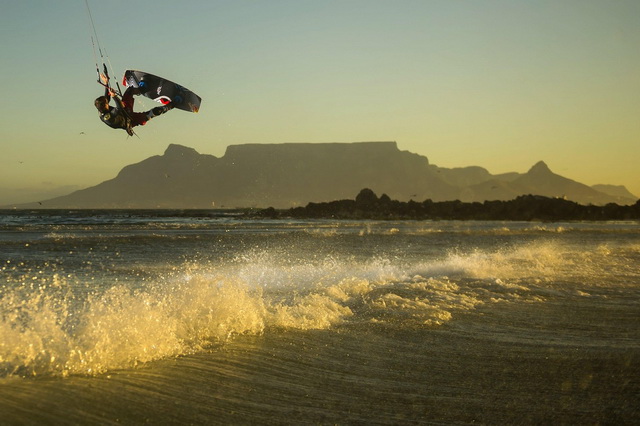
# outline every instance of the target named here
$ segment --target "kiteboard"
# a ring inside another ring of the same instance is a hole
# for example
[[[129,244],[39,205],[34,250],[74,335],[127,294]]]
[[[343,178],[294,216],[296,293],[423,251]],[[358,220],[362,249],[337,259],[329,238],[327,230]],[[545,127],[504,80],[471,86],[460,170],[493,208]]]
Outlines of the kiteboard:
[[[124,75],[123,82],[124,86],[139,88],[142,95],[153,100],[166,105],[171,102],[176,108],[196,113],[200,110],[201,99],[199,96],[186,88],[169,80],[145,72],[134,70],[127,70]]]

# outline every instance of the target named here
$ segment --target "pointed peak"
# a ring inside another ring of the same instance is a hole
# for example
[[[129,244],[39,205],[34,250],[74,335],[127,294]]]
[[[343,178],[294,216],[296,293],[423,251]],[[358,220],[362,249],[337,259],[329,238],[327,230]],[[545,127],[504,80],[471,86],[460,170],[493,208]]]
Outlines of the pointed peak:
[[[544,161],[538,161],[528,172],[529,174],[534,173],[534,174],[551,173],[551,171],[547,165]]]

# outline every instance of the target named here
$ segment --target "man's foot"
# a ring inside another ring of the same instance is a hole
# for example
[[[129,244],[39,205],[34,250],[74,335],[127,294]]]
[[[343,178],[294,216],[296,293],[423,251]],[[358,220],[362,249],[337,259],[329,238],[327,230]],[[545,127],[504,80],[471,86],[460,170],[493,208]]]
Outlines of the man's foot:
[[[174,104],[173,102],[169,102],[161,107],[154,108],[154,110],[158,110],[160,112],[155,115],[157,115],[162,114],[169,111],[174,108]]]

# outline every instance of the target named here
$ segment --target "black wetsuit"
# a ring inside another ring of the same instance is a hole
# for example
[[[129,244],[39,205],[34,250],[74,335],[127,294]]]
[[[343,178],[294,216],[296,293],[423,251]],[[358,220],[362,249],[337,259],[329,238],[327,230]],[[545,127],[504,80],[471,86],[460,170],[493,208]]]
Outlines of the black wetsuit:
[[[116,100],[116,107],[109,106],[108,111],[100,114],[100,118],[104,123],[113,128],[126,130],[129,135],[134,135],[132,127],[143,125],[149,120],[154,117],[162,114],[173,108],[172,104],[156,107],[146,112],[137,112],[133,111],[134,100],[133,99],[134,94],[139,94],[139,91],[131,86],[126,90],[121,99],[116,96],[112,97]],[[105,89],[105,96],[110,102],[111,98],[109,93],[109,89]]]
[[[132,127],[132,122],[131,118],[125,109],[123,102],[118,97],[114,97],[116,103],[116,107],[109,105],[108,111],[100,113],[100,118],[102,122],[115,129],[124,129],[131,135],[133,134]],[[105,95],[110,103],[111,97],[109,91],[109,89],[105,89]]]

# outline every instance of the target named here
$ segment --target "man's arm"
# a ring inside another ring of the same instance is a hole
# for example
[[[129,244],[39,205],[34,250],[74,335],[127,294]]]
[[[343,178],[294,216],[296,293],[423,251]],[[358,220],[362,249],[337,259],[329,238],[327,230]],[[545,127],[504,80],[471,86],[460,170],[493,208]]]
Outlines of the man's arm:
[[[116,103],[116,107],[119,109],[124,109],[124,105],[121,99],[118,97],[116,91],[109,87],[105,87],[105,95],[109,100],[114,99]]]

